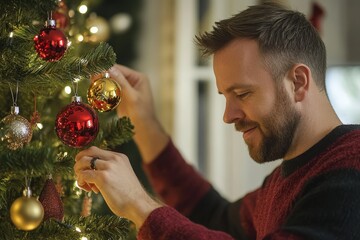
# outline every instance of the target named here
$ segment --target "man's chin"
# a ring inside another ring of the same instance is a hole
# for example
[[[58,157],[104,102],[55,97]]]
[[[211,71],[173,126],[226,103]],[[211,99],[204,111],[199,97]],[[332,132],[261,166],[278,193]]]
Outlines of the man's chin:
[[[264,163],[265,161],[264,156],[262,156],[262,154],[256,149],[255,148],[255,147],[248,144],[248,149],[250,157],[256,162],[259,163]]]

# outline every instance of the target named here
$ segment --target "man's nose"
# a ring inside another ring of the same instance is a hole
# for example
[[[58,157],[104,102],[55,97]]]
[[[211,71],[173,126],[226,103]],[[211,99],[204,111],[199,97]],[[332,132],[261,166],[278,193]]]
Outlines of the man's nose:
[[[223,117],[223,121],[226,123],[230,124],[236,122],[236,121],[245,117],[245,115],[243,111],[240,107],[233,104],[226,103],[225,111],[224,112]]]

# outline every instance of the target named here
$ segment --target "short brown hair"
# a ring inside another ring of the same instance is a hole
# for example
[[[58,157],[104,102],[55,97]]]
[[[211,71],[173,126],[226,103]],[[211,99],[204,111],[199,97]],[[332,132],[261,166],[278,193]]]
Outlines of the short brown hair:
[[[211,55],[223,47],[236,38],[245,38],[254,39],[258,42],[260,52],[264,59],[265,64],[275,79],[280,79],[295,63],[304,63],[311,69],[316,84],[320,89],[325,90],[326,54],[325,46],[317,31],[305,17],[302,13],[288,9],[278,4],[271,2],[266,2],[262,4],[251,6],[247,9],[227,19],[215,23],[212,31],[204,33],[195,37],[195,41],[204,55]]]

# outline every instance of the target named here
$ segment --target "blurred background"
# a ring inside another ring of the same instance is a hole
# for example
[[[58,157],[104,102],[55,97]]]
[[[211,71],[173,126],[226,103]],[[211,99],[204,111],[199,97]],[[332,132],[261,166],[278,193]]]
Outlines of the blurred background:
[[[236,199],[252,189],[260,185],[263,179],[280,161],[259,165],[249,158],[247,148],[242,139],[242,134],[235,132],[233,126],[224,124],[222,120],[225,99],[217,94],[212,68],[211,59],[201,59],[194,43],[194,35],[210,29],[215,21],[229,17],[251,5],[257,4],[262,1],[250,0],[166,0],[109,1],[102,1],[94,10],[98,17],[104,18],[102,29],[107,29],[109,35],[99,34],[108,38],[103,41],[107,41],[115,48],[118,62],[129,66],[148,75],[153,89],[157,112],[163,124],[186,159],[211,181],[220,192],[231,200]],[[328,66],[327,83],[329,96],[344,123],[358,123],[360,112],[357,102],[360,85],[360,69],[357,65],[360,61],[360,32],[357,26],[359,19],[360,2],[355,0],[323,0],[311,1],[283,0],[278,2],[304,13],[318,29],[326,45]],[[125,41],[129,46],[124,49],[117,49],[116,45],[120,42],[123,47]]]

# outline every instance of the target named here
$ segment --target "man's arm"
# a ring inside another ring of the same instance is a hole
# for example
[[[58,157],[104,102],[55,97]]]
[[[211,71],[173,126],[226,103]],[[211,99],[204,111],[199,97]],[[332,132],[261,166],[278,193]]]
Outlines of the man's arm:
[[[165,147],[169,141],[169,136],[164,130],[157,117],[156,117],[153,97],[149,83],[149,79],[143,74],[121,65],[114,65],[109,71],[111,77],[120,84],[122,91],[122,100],[117,109],[118,116],[128,116],[135,128],[135,132],[134,139],[138,147],[144,162],[149,163],[158,156],[158,155]]]
[[[165,203],[174,208],[194,222],[202,225],[210,229],[226,232],[237,239],[247,239],[244,233],[253,233],[251,229],[252,225],[250,221],[251,217],[251,205],[247,204],[244,205],[243,218],[240,220],[240,211],[241,201],[230,203],[225,199],[203,178],[197,172],[194,168],[187,164],[179,152],[175,147],[171,140],[169,143],[156,159],[149,164],[144,164],[145,170],[154,189]],[[247,195],[247,203],[255,202],[252,198],[256,198],[256,192]],[[249,229],[243,231],[243,226],[247,226]],[[242,226],[243,222],[249,222]]]
[[[149,240],[171,239],[182,240],[229,240],[235,239],[234,238],[223,232],[208,229],[201,225],[193,223],[187,218],[182,215],[174,209],[170,207],[162,207],[153,211],[146,220],[140,229],[138,235],[138,239],[140,240],[144,239]]]

